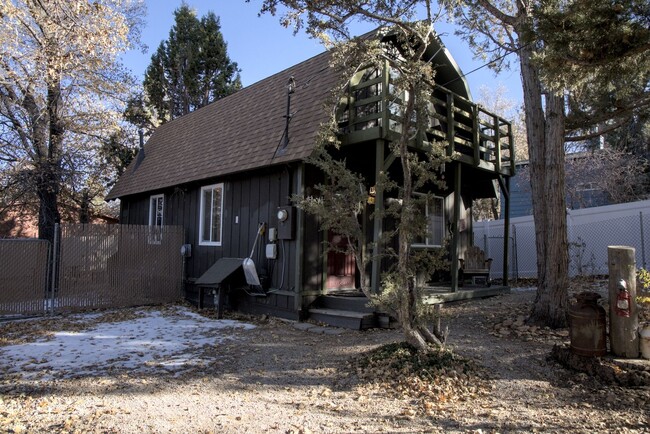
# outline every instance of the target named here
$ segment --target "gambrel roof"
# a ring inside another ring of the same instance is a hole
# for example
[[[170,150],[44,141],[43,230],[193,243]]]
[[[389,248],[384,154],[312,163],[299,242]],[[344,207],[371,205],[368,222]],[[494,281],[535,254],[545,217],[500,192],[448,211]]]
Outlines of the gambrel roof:
[[[106,197],[107,201],[130,195],[158,190],[191,182],[205,180],[272,165],[304,160],[313,150],[320,125],[329,119],[325,106],[332,89],[339,79],[336,72],[329,64],[332,53],[324,52],[191,113],[166,123],[157,128],[144,147],[144,151],[129,166]],[[442,83],[449,82],[447,87],[457,94],[469,98],[469,89],[454,60],[438,39],[434,38],[425,55],[439,68],[436,79]],[[295,93],[291,95],[291,118],[288,145],[281,153],[277,152],[284,134],[287,105],[287,85],[292,76],[296,81]]]
[[[330,53],[325,52],[186,115],[166,123],[157,128],[144,147],[144,158],[136,158],[125,171],[107,196],[107,200],[235,173],[271,165],[303,160],[312,152],[320,124],[328,120],[324,105],[337,79],[334,69],[329,67]],[[291,111],[293,115],[290,123],[288,147],[281,152],[275,152],[282,144],[287,106],[287,87],[290,77],[294,77],[296,85],[295,91],[291,96]]]

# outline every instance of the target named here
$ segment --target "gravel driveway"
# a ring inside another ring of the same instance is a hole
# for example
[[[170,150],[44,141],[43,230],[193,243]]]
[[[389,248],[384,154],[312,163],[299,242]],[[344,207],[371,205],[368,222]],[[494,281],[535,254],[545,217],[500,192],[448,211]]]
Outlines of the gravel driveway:
[[[93,372],[71,368],[63,375],[27,375],[15,372],[2,351],[10,344],[32,342],[57,329],[71,328],[80,333],[105,322],[117,322],[143,315],[141,310],[131,309],[90,321],[40,320],[0,325],[0,337],[5,337],[4,347],[0,347],[0,432],[213,433],[464,432],[650,432],[650,391],[647,387],[627,388],[603,384],[585,375],[567,371],[549,358],[553,345],[567,342],[568,331],[527,329],[516,320],[525,313],[535,294],[531,291],[516,291],[508,295],[454,304],[442,309],[450,331],[449,344],[457,353],[471,357],[490,371],[490,394],[461,402],[437,403],[433,416],[414,413],[411,399],[391,396],[374,384],[358,380],[346,365],[360,354],[379,345],[402,339],[397,330],[374,330],[359,332],[258,318],[239,318],[256,326],[252,328],[234,324],[227,329],[228,339],[223,339],[224,328],[213,328],[200,332],[203,339],[214,335],[214,345],[191,346],[193,364],[187,362],[178,370],[170,360],[178,361],[178,354],[167,354],[148,362],[148,370],[133,369],[133,365],[98,365]],[[179,324],[175,308],[149,308],[144,312],[158,312]],[[133,349],[133,357],[142,357],[145,349]]]

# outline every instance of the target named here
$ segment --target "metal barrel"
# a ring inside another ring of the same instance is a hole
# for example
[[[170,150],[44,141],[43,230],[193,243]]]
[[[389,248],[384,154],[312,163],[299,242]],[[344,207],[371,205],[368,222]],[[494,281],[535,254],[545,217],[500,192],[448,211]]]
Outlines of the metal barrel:
[[[569,312],[570,344],[571,351],[575,354],[586,356],[602,356],[607,353],[606,344],[606,311],[596,303],[601,296],[594,292],[584,292],[576,295],[577,304],[571,306]]]

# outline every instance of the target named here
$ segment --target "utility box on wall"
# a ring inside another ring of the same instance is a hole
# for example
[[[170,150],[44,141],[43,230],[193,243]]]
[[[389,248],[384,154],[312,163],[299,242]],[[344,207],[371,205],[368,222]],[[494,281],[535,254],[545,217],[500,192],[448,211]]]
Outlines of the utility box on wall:
[[[282,207],[278,207],[277,215],[278,223],[278,229],[277,233],[278,239],[286,240],[290,240],[294,238],[295,232],[295,208],[290,206],[284,206]]]

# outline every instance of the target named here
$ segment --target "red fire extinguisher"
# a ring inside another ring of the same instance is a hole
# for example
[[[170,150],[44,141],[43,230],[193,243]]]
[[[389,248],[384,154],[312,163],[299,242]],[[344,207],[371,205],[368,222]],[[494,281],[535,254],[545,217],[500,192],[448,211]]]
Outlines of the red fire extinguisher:
[[[627,290],[626,283],[622,278],[618,285],[618,292],[616,300],[615,311],[618,316],[625,317],[630,317],[630,313],[631,299],[629,291]]]

